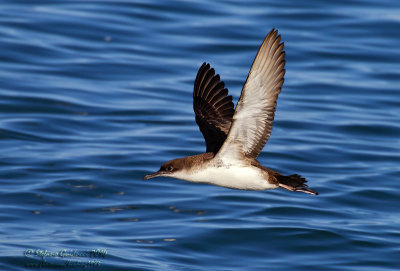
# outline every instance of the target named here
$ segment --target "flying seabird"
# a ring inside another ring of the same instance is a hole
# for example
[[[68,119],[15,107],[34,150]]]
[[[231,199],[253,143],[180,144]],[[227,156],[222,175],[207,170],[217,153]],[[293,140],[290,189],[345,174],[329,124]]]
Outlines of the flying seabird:
[[[285,59],[284,44],[277,30],[272,29],[264,40],[259,49],[245,83],[235,111],[232,96],[228,96],[228,91],[220,77],[209,64],[203,63],[198,72],[194,83],[193,104],[195,119],[205,140],[206,146],[206,152],[201,154],[172,160],[163,164],[157,172],[144,176],[145,180],[156,177],[171,177],[197,183],[205,183],[233,189],[250,190],[260,190],[280,188],[317,195],[318,193],[308,188],[305,178],[295,174],[287,176],[263,166],[256,160],[271,134],[277,99],[283,85],[285,70]]]

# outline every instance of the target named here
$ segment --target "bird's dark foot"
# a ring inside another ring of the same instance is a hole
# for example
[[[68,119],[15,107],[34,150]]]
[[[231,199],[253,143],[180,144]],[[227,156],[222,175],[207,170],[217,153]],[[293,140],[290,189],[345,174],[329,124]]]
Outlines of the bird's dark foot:
[[[306,183],[307,181],[302,177],[300,175],[294,174],[295,175],[285,176],[277,176],[277,180],[279,181],[279,187],[281,187],[287,190],[292,191],[296,191],[310,194],[315,195],[319,195],[316,191],[309,189]]]

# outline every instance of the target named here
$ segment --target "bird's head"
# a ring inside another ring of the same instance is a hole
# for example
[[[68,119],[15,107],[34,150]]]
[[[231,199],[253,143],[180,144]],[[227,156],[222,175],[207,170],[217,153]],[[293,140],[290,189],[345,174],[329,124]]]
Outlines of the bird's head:
[[[152,174],[146,175],[143,178],[143,180],[147,180],[152,178],[164,176],[162,177],[178,177],[179,173],[182,172],[182,171],[184,167],[184,163],[183,159],[175,159],[167,162],[161,165],[160,169],[156,172]]]

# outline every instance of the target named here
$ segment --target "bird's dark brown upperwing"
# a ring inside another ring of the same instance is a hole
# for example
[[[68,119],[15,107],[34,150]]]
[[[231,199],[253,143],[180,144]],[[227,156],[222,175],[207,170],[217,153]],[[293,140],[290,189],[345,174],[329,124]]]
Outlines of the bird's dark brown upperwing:
[[[193,105],[196,121],[202,133],[206,143],[206,152],[210,152],[217,153],[225,140],[231,125],[234,112],[234,105],[232,101],[232,96],[228,96],[228,91],[225,87],[224,82],[220,80],[220,76],[215,74],[214,69],[204,62],[200,68],[195,79],[193,95]]]

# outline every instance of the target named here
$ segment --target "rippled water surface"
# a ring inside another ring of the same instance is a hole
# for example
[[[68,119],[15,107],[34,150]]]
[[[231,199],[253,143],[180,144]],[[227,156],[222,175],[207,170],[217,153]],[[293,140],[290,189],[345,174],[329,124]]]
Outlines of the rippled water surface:
[[[0,13],[0,270],[211,270],[400,270],[400,265],[400,94],[400,1],[181,1],[110,1],[3,1]],[[307,178],[311,187],[321,193],[317,196],[280,190],[264,191],[241,191],[168,179],[143,182],[142,176],[158,169],[161,163],[171,159],[203,152],[206,146],[194,120],[192,108],[192,87],[197,70],[203,61],[210,62],[225,82],[236,102],[259,45],[272,27],[278,28],[285,43],[287,69],[284,86],[279,98],[272,136],[259,157],[261,163],[286,174],[298,173]]]

